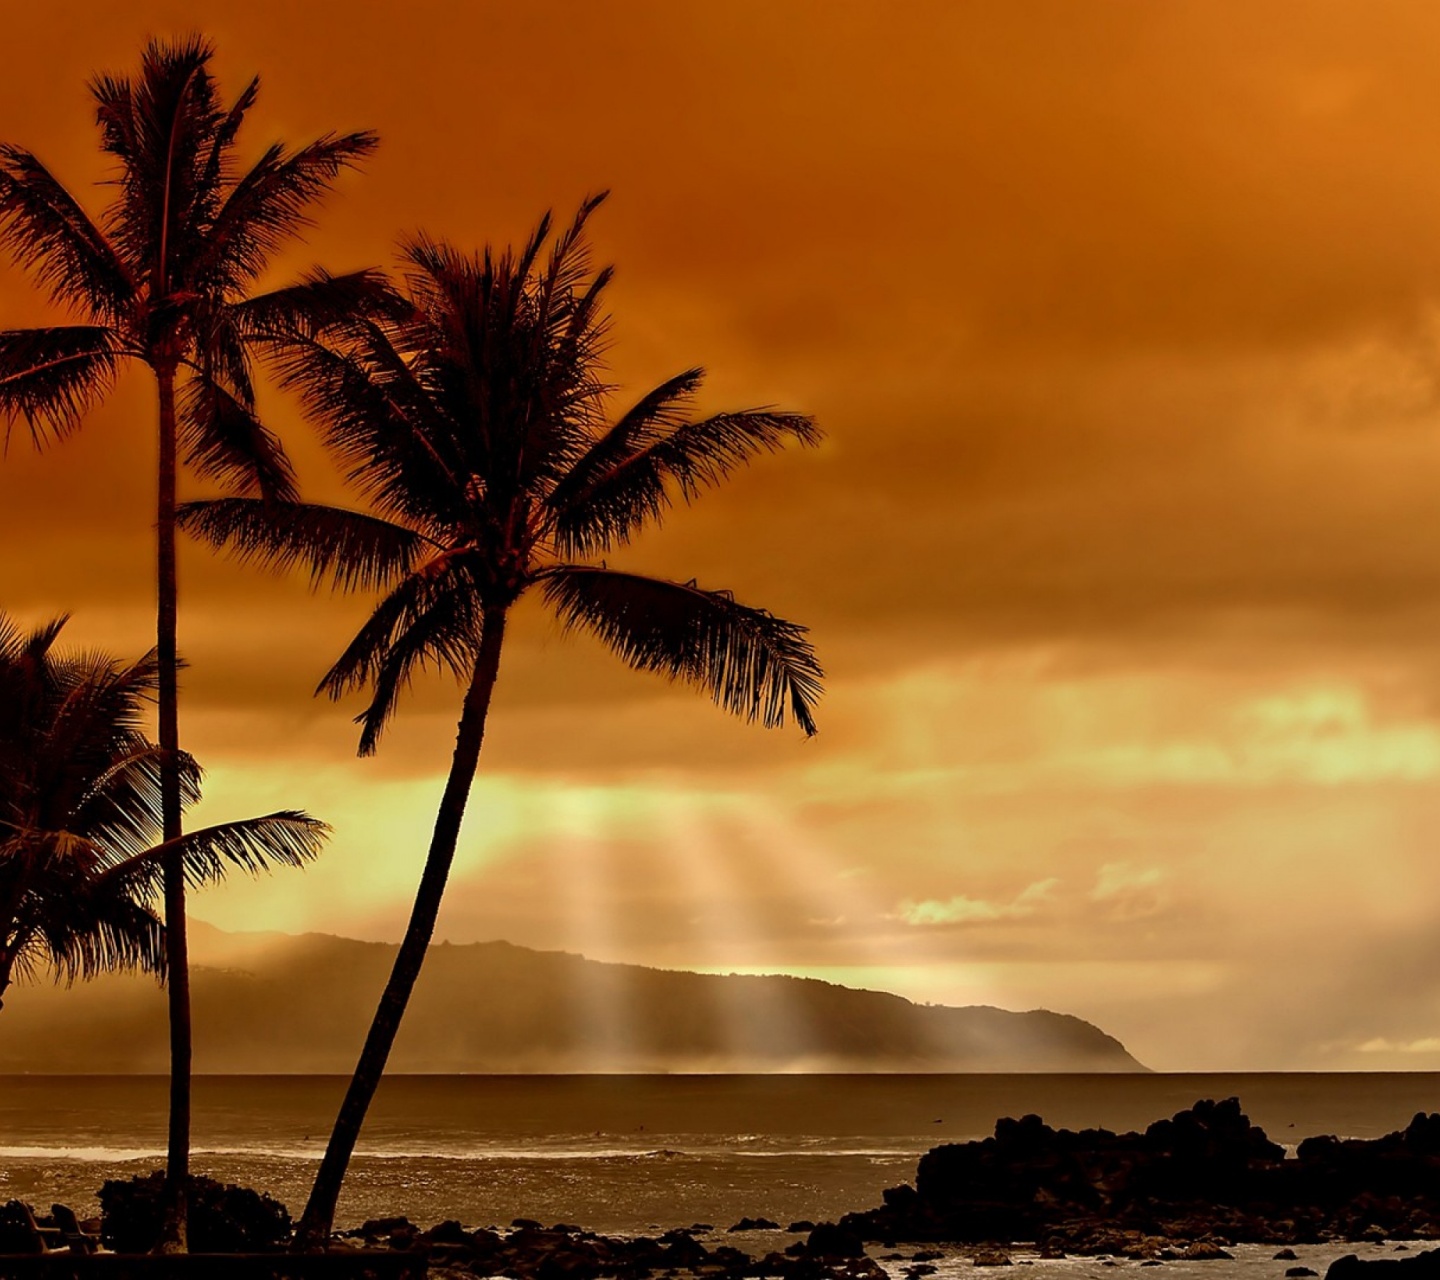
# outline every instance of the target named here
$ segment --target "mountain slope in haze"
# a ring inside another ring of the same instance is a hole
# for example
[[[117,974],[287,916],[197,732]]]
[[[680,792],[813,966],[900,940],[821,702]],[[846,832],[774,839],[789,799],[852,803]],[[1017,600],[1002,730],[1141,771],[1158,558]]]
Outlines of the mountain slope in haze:
[[[590,961],[576,955],[492,942],[432,947],[389,1063],[395,1072],[746,1071],[1144,1071],[1118,1041],[1078,1018],[1041,1010],[1018,1014],[988,1007],[921,1006],[897,996],[784,976],[706,975]],[[397,948],[326,935],[228,934],[195,924],[192,985],[196,1070],[211,1073],[349,1073]],[[164,998],[151,981],[138,977],[108,976],[69,990],[46,987],[11,988],[0,1016],[0,1073],[163,1073],[167,1064]]]

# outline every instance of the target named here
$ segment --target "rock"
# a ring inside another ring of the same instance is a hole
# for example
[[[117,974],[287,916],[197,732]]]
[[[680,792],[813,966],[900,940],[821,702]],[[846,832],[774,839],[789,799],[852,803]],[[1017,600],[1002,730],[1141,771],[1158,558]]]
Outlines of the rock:
[[[1213,1241],[1201,1240],[1192,1243],[1186,1248],[1181,1256],[1186,1260],[1196,1261],[1209,1260],[1232,1260],[1234,1256]]]
[[[1312,1269],[1303,1265],[1285,1269],[1285,1276],[1294,1278],[1305,1277],[1314,1277],[1319,1274]]]
[[[1274,1260],[1285,1261],[1293,1261],[1297,1260],[1297,1255],[1293,1249],[1287,1247],[1280,1250],[1272,1256]]]
[[[912,1280],[917,1280],[917,1278],[934,1274],[937,1269],[933,1264],[923,1263],[909,1265],[902,1269],[904,1275]]]
[[[991,1139],[933,1147],[919,1162],[914,1186],[889,1187],[879,1208],[843,1217],[839,1223],[868,1240],[940,1240],[981,1245],[994,1240],[1032,1240],[1084,1255],[1106,1252],[1137,1259],[1155,1254],[1154,1247],[1134,1242],[1163,1235],[1177,1241],[1207,1241],[1223,1249],[1231,1240],[1286,1245],[1362,1239],[1440,1238],[1440,1114],[1418,1116],[1402,1131],[1374,1140],[1305,1139],[1293,1160],[1246,1117],[1237,1099],[1204,1100],[1137,1133],[1055,1130],[1034,1114],[998,1121]],[[1116,1235],[1130,1238],[1130,1244],[1106,1244]]]
[[[942,1251],[936,1250],[924,1250],[915,1252],[910,1261],[919,1262],[938,1261],[944,1257]]]
[[[674,1267],[688,1267],[707,1261],[710,1256],[709,1252],[687,1232],[667,1232],[659,1242],[665,1246],[663,1256],[666,1265]]]
[[[857,1258],[865,1255],[864,1241],[853,1231],[829,1222],[823,1222],[814,1227],[806,1242],[806,1254],[811,1257],[824,1258]]]
[[[739,1222],[728,1228],[729,1233],[762,1230],[780,1230],[779,1224],[767,1218],[762,1217],[758,1218],[743,1217]]]
[[[1013,1265],[1013,1261],[1008,1254],[1000,1250],[991,1249],[978,1252],[973,1259],[973,1265],[977,1267],[986,1267],[1009,1266]]]
[[[345,1234],[369,1238],[377,1238],[383,1236],[387,1236],[396,1230],[414,1226],[406,1216],[394,1216],[368,1220],[363,1223],[361,1227]]]
[[[1437,1280],[1440,1276],[1440,1250],[1428,1250],[1400,1259],[1385,1259],[1363,1260],[1351,1253],[1333,1261],[1325,1274],[1325,1280]]]
[[[520,1217],[512,1220],[511,1227],[515,1229],[543,1230],[542,1224],[536,1220]]]
[[[792,1233],[807,1233],[815,1230],[815,1224],[807,1220],[798,1220],[790,1223],[786,1230]]]

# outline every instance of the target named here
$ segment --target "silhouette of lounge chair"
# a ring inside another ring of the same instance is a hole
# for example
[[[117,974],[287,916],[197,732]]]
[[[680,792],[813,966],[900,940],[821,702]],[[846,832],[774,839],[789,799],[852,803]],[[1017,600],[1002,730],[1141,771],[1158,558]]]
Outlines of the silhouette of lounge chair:
[[[73,1210],[65,1205],[54,1203],[51,1207],[51,1215],[64,1243],[72,1253],[89,1255],[95,1253],[100,1247],[99,1238],[84,1231],[80,1225]]]
[[[37,1254],[69,1251],[59,1227],[42,1227],[36,1220],[30,1206],[19,1200],[10,1200],[0,1210],[0,1253]]]

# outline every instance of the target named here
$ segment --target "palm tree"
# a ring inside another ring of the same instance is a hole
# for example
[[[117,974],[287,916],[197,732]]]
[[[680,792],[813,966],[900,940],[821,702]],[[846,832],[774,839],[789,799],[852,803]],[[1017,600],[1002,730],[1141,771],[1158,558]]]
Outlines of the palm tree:
[[[116,161],[112,199],[96,222],[31,151],[0,144],[0,240],[58,304],[84,316],[85,323],[0,332],[0,414],[25,420],[37,447],[67,436],[108,392],[124,364],[138,360],[152,371],[158,392],[157,599],[158,739],[162,751],[161,803],[165,841],[176,841],[182,830],[177,697],[175,517],[177,472],[181,459],[200,475],[224,480],[234,491],[293,498],[293,474],[278,441],[256,417],[249,347],[257,326],[359,306],[376,283],[370,271],[335,277],[318,274],[295,286],[248,297],[274,250],[308,226],[307,208],[377,143],[372,133],[330,134],[294,151],[274,143],[243,173],[235,165],[234,142],[259,89],[254,79],[227,110],[209,67],[214,52],[207,40],[148,43],[136,79],[100,76],[91,83],[103,150]],[[173,844],[164,874],[171,1041],[171,1092],[166,1248],[182,1248],[190,1121],[190,1022],[184,871]]]
[[[289,811],[190,831],[173,843],[163,842],[160,806],[160,750],[144,736],[142,724],[158,683],[158,667],[153,653],[128,666],[95,652],[58,655],[53,648],[65,620],[57,619],[26,634],[0,613],[0,1004],[13,979],[34,977],[46,967],[68,982],[113,969],[141,969],[165,974],[164,927],[152,908],[161,886],[164,860],[174,851],[193,886],[216,880],[233,864],[254,872],[277,865],[300,865],[317,855],[327,828],[303,813]],[[186,806],[199,798],[200,770],[189,757],[181,757],[181,786]]]
[[[341,589],[383,589],[380,604],[320,684],[333,698],[364,688],[371,699],[361,715],[360,753],[371,754],[412,675],[431,664],[451,670],[466,687],[455,746],[412,915],[296,1236],[297,1249],[324,1247],[346,1168],[431,938],[480,753],[510,610],[532,588],[553,607],[565,627],[591,630],[631,666],[697,684],[728,710],[773,726],[790,716],[810,735],[822,674],[802,627],[736,602],[730,594],[612,569],[593,557],[626,543],[680,494],[688,500],[761,451],[819,439],[810,418],[760,409],[692,420],[688,411],[703,374],[694,368],[657,387],[610,426],[599,359],[607,324],[600,305],[610,269],[591,274],[582,230],[598,199],[588,201],[542,262],[550,227],[548,215],[519,253],[468,255],[422,236],[403,245],[404,298],[391,315],[272,333],[283,381],[298,391],[348,478],[368,502],[369,511],[239,497],[186,506],[180,522],[198,538],[277,569],[299,564]]]

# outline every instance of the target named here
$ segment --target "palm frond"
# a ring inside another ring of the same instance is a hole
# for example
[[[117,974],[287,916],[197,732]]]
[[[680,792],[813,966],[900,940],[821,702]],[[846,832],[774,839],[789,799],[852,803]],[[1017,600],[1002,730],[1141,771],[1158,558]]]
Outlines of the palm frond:
[[[461,676],[478,649],[483,618],[468,597],[455,594],[438,597],[429,609],[410,618],[404,628],[395,633],[369,678],[371,698],[364,711],[354,718],[362,729],[357,751],[362,757],[374,754],[384,730],[396,709],[400,695],[407,689],[416,671],[432,664]]]
[[[103,872],[95,879],[98,886],[121,888],[141,901],[154,899],[161,891],[163,866],[168,856],[177,851],[182,857],[188,887],[198,888],[221,881],[231,866],[255,875],[279,867],[302,867],[319,855],[331,828],[302,811],[285,810],[258,817],[194,829],[171,841],[166,841]]]
[[[384,515],[403,516],[415,524],[463,519],[466,508],[464,485],[470,474],[457,456],[455,430],[402,352],[395,348],[392,328],[362,315],[341,334],[312,336],[295,333],[275,344],[272,365],[281,386],[296,393],[349,482]]]
[[[480,642],[482,612],[474,582],[455,556],[441,556],[400,582],[380,603],[323,679],[317,691],[337,699],[354,690],[369,686],[373,697],[355,721],[362,726],[359,754],[372,754],[401,694],[417,670],[431,665],[467,676]]]
[[[102,865],[108,866],[145,851],[161,838],[161,770],[167,754],[154,744],[139,739],[128,751],[118,745],[113,762],[93,776],[87,776],[82,796],[68,816],[71,827],[86,832],[99,851]],[[187,752],[180,755],[181,809],[189,809],[200,799],[203,770]]]
[[[179,406],[179,441],[184,461],[200,475],[222,480],[241,494],[261,494],[273,501],[294,501],[298,496],[295,474],[278,437],[263,425],[252,409],[216,379],[197,374],[184,384]]]
[[[45,623],[40,624],[27,633],[22,631],[16,622],[5,613],[0,612],[0,670],[6,664],[23,662],[34,663],[44,659],[70,619],[70,614],[63,614]]]
[[[104,397],[114,383],[123,355],[112,330],[98,326],[70,326],[0,331],[0,413],[11,423],[24,418],[37,448],[72,433],[89,410]]]
[[[120,194],[107,211],[105,227],[135,276],[145,279],[152,301],[158,303],[186,284],[184,269],[202,240],[213,208],[214,190],[205,186],[216,135],[227,124],[208,65],[215,51],[209,41],[197,35],[170,41],[151,39],[142,52],[140,74],[135,79],[100,76],[91,81],[102,148],[120,162],[115,184]]]
[[[251,79],[225,115],[214,127],[207,156],[200,171],[197,187],[202,196],[192,214],[193,234],[203,234],[203,229],[212,223],[224,193],[232,184],[233,146],[246,116],[258,98],[259,80],[258,76]]]
[[[65,188],[33,154],[17,146],[0,143],[0,246],[7,247],[57,303],[115,323],[128,311],[135,293],[135,283],[113,246]]]
[[[696,367],[674,376],[645,394],[610,427],[593,440],[586,441],[582,450],[568,464],[545,500],[551,510],[562,513],[577,505],[586,491],[635,455],[685,424],[695,396],[704,379],[704,370]]]
[[[237,497],[182,504],[177,516],[180,528],[214,548],[227,550],[234,558],[281,573],[303,565],[315,587],[327,582],[340,591],[383,589],[412,568],[428,545],[424,535],[377,516],[324,505]]]
[[[378,145],[377,134],[359,131],[343,135],[327,135],[292,152],[276,144],[237,182],[216,217],[205,251],[196,262],[196,278],[221,280],[233,287],[260,275],[273,252],[312,223],[307,210],[329,190],[342,170],[354,167]]]
[[[591,566],[554,566],[539,575],[545,599],[555,608],[565,628],[590,630],[633,669],[657,672],[703,688],[726,710],[772,728],[783,723],[788,713],[809,737],[817,731],[812,711],[820,696],[823,673],[803,627],[736,602],[727,592],[706,591],[694,586]]]
[[[538,291],[540,316],[548,329],[551,316],[562,316],[569,321],[568,306],[555,307],[557,303],[568,304],[581,289],[590,273],[590,250],[584,232],[590,217],[609,195],[603,191],[583,199],[571,224],[557,239],[552,249],[548,266]],[[519,274],[522,281],[528,274],[528,268]]]
[[[26,976],[33,979],[40,966],[50,967],[58,981],[88,980],[104,972],[137,969],[163,975],[165,969],[164,926],[154,913],[127,895],[93,885],[74,892],[65,910],[37,909],[26,931]]]
[[[382,272],[376,269],[367,269],[336,275],[318,269],[298,282],[244,300],[229,308],[240,330],[247,338],[283,342],[294,334],[313,335],[331,327],[353,322],[358,316],[374,314],[385,316],[408,313],[410,309]]]
[[[701,421],[676,426],[668,421],[674,402],[648,417],[641,416],[626,430],[623,423],[597,443],[591,455],[581,460],[575,470],[589,476],[552,493],[557,542],[563,553],[592,553],[624,544],[647,522],[662,517],[677,492],[687,503],[762,452],[776,452],[792,442],[815,446],[822,435],[809,416],[763,409],[714,415]],[[626,452],[627,442],[638,446]]]

